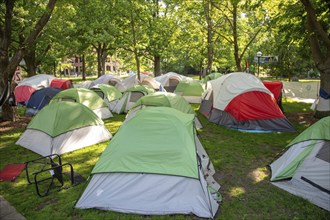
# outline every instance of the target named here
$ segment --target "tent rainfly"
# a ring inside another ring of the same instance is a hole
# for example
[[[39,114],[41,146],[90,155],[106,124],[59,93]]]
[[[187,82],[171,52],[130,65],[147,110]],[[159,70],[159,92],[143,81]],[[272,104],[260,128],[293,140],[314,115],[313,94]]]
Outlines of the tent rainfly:
[[[57,88],[64,90],[66,89],[73,88],[73,85],[72,80],[68,79],[67,80],[63,79],[53,79],[50,84],[50,87]]]
[[[181,96],[177,95],[173,93],[161,92],[155,92],[142,97],[132,106],[130,111],[128,113],[127,118],[132,116],[133,115],[142,108],[147,107],[168,107],[173,108],[187,114],[195,114],[195,112],[189,103]],[[195,118],[195,125],[197,129],[203,128],[200,122],[196,116]]]
[[[117,103],[115,107],[113,108],[113,112],[118,113],[116,114],[127,113],[129,110],[134,104],[137,101],[142,97],[148,94],[155,92],[154,89],[141,85],[138,85],[131,87],[125,91],[122,97]]]
[[[99,84],[91,88],[90,89],[98,94],[105,102],[108,106],[110,110],[113,110],[117,103],[120,99],[122,97],[122,93],[115,87],[110,85],[104,84]]]
[[[17,144],[22,146],[43,156],[54,154],[59,154],[59,155],[108,140],[113,136],[110,133],[105,127],[102,120],[92,111],[90,109],[79,103],[71,102],[55,102],[48,105],[41,110],[39,112],[28,125],[26,130],[15,144]]]
[[[207,90],[203,96],[199,111],[204,115],[212,122],[233,129],[251,132],[285,132],[296,131],[292,125],[287,119],[279,107],[273,95],[264,85],[261,80],[252,74],[236,72],[224,75],[214,80],[208,81]]]
[[[204,92],[203,85],[202,87],[201,83],[194,81],[180,81],[175,90],[174,89],[174,93],[181,96],[186,99],[189,103],[201,103],[201,99]]]
[[[44,107],[49,104],[49,103],[54,96],[62,90],[57,88],[48,87],[36,91],[33,93],[27,103],[26,107],[26,115],[30,116],[34,116],[36,114]]]
[[[133,118],[125,121],[100,157],[92,171],[92,178],[75,207],[81,209],[95,208],[105,210],[111,210],[126,213],[134,213],[146,215],[194,214],[200,217],[213,218],[218,210],[219,186],[212,177],[215,172],[212,164],[197,137],[193,127],[194,114],[186,114],[172,108],[165,107],[141,109]]]
[[[62,91],[52,98],[51,102],[59,102],[66,101],[77,102],[82,104],[91,109],[97,115],[102,119],[113,117],[113,116],[109,109],[107,105],[104,101],[98,94],[91,90],[83,88],[73,88],[65,90]]]
[[[287,146],[288,150],[279,158],[270,165],[272,173],[271,180],[272,184],[293,194],[306,199],[318,206],[330,211],[330,115],[328,117],[321,119],[308,128],[297,137]]]

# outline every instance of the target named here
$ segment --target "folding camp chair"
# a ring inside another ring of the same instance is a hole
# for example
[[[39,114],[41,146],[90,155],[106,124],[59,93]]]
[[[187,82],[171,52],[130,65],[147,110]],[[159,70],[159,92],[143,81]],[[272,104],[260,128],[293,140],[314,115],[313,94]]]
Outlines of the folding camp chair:
[[[53,154],[46,156],[42,157],[29,161],[25,162],[26,166],[25,168],[27,177],[27,181],[31,184],[35,183],[37,194],[41,197],[43,197],[48,195],[52,187],[55,188],[53,187],[60,189],[62,188],[64,184],[63,175],[63,167],[68,166],[70,167],[70,173],[71,185],[74,185],[75,181],[74,180],[74,175],[73,166],[69,163],[62,163],[61,157],[57,154]],[[29,174],[30,174],[29,170],[30,166],[33,163],[38,163],[43,165],[40,171],[35,172],[31,172],[34,177],[33,182],[30,178]],[[38,186],[42,183],[46,182],[50,182],[48,186],[44,192],[40,192],[40,186]],[[57,185],[55,184],[54,180],[59,180],[57,181],[61,184]],[[55,162],[56,158],[58,161],[58,163]],[[46,174],[48,174],[49,172],[50,176]],[[47,176],[46,178],[44,177]]]

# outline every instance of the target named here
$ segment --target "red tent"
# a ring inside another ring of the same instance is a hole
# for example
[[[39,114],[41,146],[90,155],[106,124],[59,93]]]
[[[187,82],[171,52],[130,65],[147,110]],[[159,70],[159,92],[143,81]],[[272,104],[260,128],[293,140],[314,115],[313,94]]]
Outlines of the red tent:
[[[208,81],[207,92],[203,95],[202,102],[200,106],[199,112],[203,114],[212,122],[234,129],[255,132],[266,132],[273,131],[277,132],[296,131],[292,125],[287,119],[280,108],[279,102],[277,103],[276,99],[281,100],[281,92],[282,82],[270,82],[271,90],[268,89],[260,79],[253,75],[246,73],[236,72],[234,73],[226,74],[214,80]]]
[[[53,79],[50,85],[50,87],[57,88],[59,88],[63,90],[70,88],[73,88],[72,80],[58,79]]]

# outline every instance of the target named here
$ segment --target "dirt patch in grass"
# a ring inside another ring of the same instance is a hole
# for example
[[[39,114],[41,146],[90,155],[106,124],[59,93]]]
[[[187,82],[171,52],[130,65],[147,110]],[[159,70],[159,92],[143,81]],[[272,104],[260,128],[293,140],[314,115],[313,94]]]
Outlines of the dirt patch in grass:
[[[318,119],[314,117],[314,112],[302,112],[304,113],[298,112],[300,113],[295,112],[293,113],[287,113],[285,114],[287,118],[290,122],[296,122],[300,124],[305,124],[303,125],[309,126],[319,120],[320,119]]]
[[[31,120],[32,119],[31,117],[23,116],[17,116],[15,120],[16,121],[0,121],[0,133],[22,128],[25,128]]]
[[[41,210],[47,206],[50,205],[58,203],[58,200],[56,199],[49,199],[42,203],[37,206],[36,206],[35,210],[37,211]]]

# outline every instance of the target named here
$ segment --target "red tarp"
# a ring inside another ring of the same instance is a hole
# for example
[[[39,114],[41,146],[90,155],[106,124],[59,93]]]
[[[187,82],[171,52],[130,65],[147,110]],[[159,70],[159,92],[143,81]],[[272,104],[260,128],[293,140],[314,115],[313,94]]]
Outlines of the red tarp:
[[[283,83],[279,81],[272,81],[274,82],[268,81],[263,81],[263,83],[267,89],[271,91],[273,94],[275,99],[278,101],[280,97],[281,92],[283,87]]]
[[[73,85],[71,80],[57,79],[53,79],[51,82],[50,87],[57,88],[59,88],[63,90],[70,88],[73,88]]]
[[[229,113],[234,116],[236,120],[241,121],[247,120],[270,119],[281,118],[285,118],[285,117],[277,104],[275,98],[270,95],[264,92],[256,91],[247,92],[240,95],[236,97],[229,103],[225,109],[225,111]]]
[[[10,164],[8,165],[0,171],[0,181],[14,181],[17,177],[22,171],[24,168],[25,170],[25,164]]]

